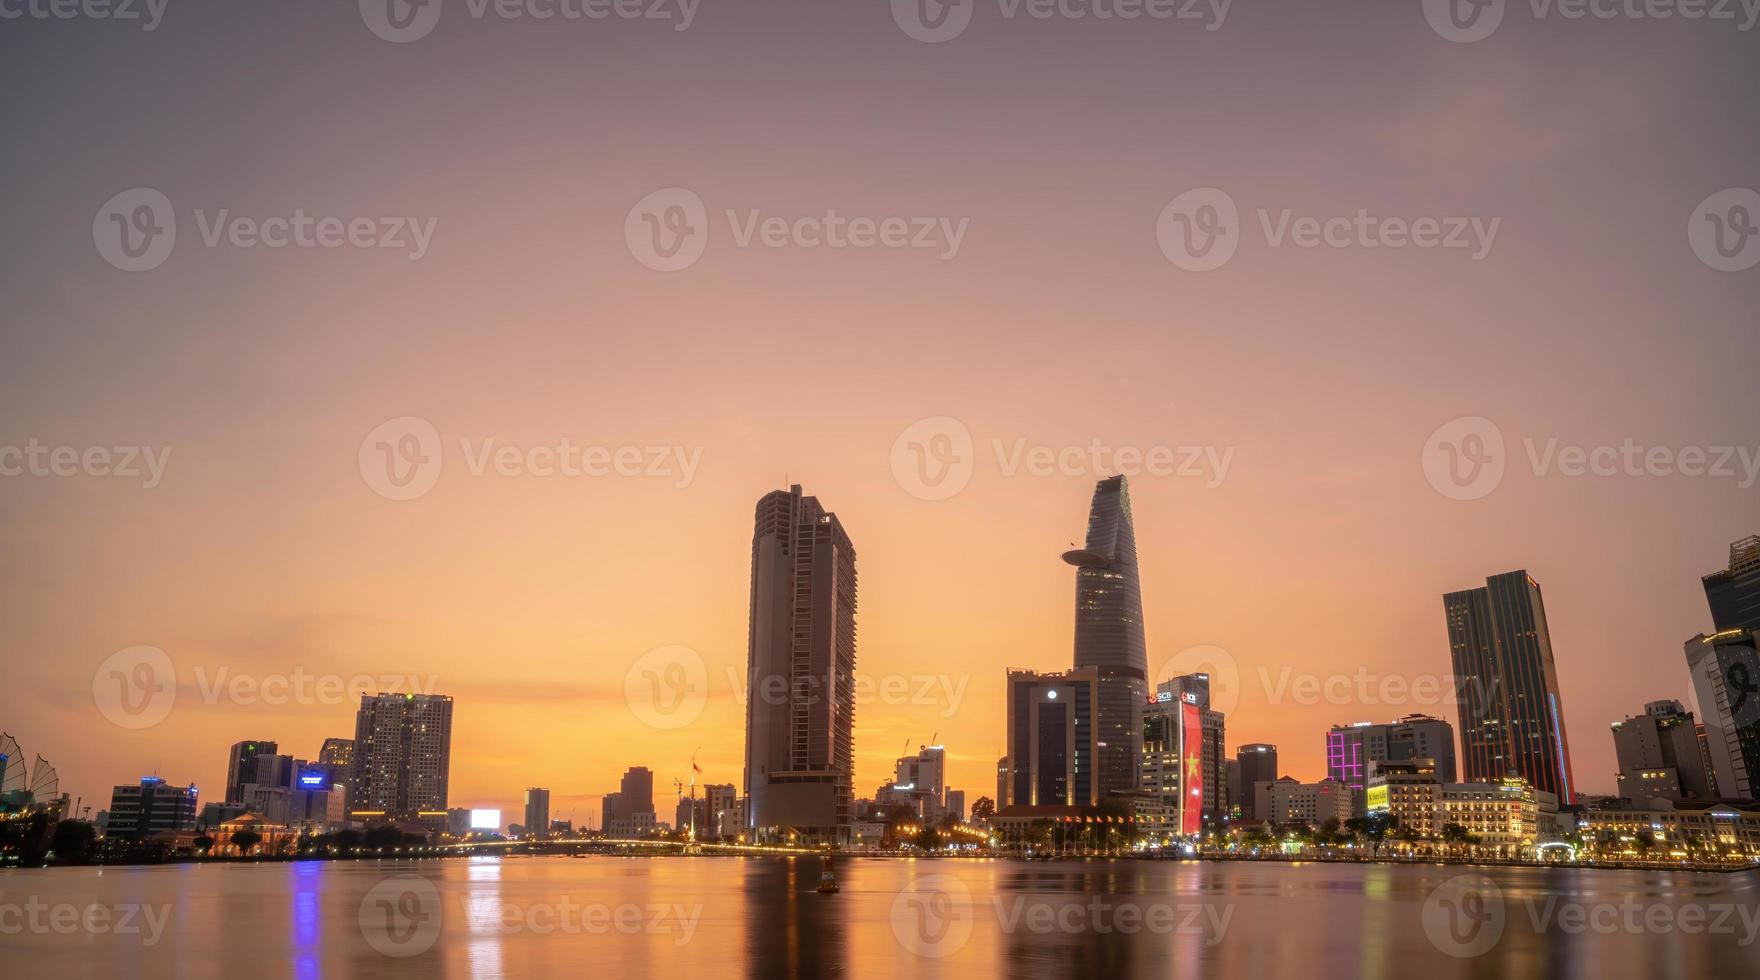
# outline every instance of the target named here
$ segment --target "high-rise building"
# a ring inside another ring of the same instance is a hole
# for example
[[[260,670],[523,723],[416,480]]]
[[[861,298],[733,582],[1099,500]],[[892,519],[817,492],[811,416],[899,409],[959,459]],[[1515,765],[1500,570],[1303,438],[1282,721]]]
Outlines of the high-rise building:
[[[855,550],[837,517],[796,486],[765,495],[756,506],[750,607],[745,785],[750,830],[757,841],[792,836],[811,842],[845,843],[849,840],[852,802],[854,685],[857,591]]]
[[[114,788],[104,832],[109,836],[129,840],[141,840],[160,832],[194,831],[198,824],[198,792],[196,786],[178,787],[168,785],[160,777],[143,777],[137,785],[119,785]]]
[[[1714,796],[1700,749],[1694,716],[1675,700],[1648,702],[1642,715],[1629,717],[1612,725],[1618,768],[1618,779],[1621,799],[1646,805],[1659,798],[1677,801],[1687,799],[1708,800]]]
[[[1237,750],[1237,760],[1239,764],[1239,805],[1243,820],[1256,821],[1265,819],[1265,815],[1258,813],[1255,804],[1257,797],[1255,790],[1256,784],[1273,782],[1279,779],[1277,749],[1273,744],[1253,743],[1241,746]]]
[[[1176,676],[1158,684],[1155,695],[1146,707],[1151,711],[1159,705],[1182,704],[1196,706],[1200,720],[1200,742],[1196,745],[1202,769],[1202,821],[1205,826],[1217,826],[1225,822],[1228,811],[1226,756],[1226,733],[1224,716],[1211,708],[1209,675],[1200,673]],[[1149,738],[1149,728],[1145,724],[1144,737]]]
[[[608,834],[613,823],[618,818],[620,810],[620,801],[618,792],[606,793],[602,798],[600,827],[600,831]]]
[[[944,811],[946,815],[951,815],[956,822],[963,823],[967,818],[965,795],[964,790],[947,789],[945,797],[945,804]]]
[[[1008,757],[1004,756],[997,761],[997,790],[994,802],[996,808],[1000,809],[1010,804],[1009,788],[1011,783],[1010,774],[1010,765]]]
[[[622,777],[618,797],[619,817],[632,817],[643,812],[655,812],[653,793],[653,772],[646,767],[637,766],[628,768]]]
[[[1007,726],[1009,770],[1008,806],[1092,806],[1098,801],[1095,766],[1099,751],[1096,717],[1100,682],[1098,668],[1084,667],[1061,673],[1009,670],[1007,676]]]
[[[1118,475],[1098,482],[1092,499],[1085,546],[1065,553],[1062,558],[1077,569],[1074,662],[1076,669],[1092,668],[1098,673],[1098,714],[1094,721],[1100,754],[1094,775],[1097,798],[1136,790],[1141,751],[1142,716],[1148,693],[1145,630],[1132,514],[1126,478]]]
[[[1402,762],[1418,759],[1430,760],[1440,782],[1453,782],[1456,776],[1455,741],[1453,728],[1447,721],[1422,714],[1412,714],[1385,725],[1366,722],[1332,726],[1327,735],[1326,752],[1328,777],[1352,787],[1360,812],[1363,808],[1365,790],[1376,766],[1386,762]]]
[[[1220,818],[1215,812],[1220,795],[1214,780],[1226,778],[1220,770],[1219,748],[1215,744],[1221,733],[1208,727],[1210,716],[1221,717],[1219,713],[1201,708],[1194,693],[1173,694],[1166,683],[1145,706],[1139,776],[1140,790],[1153,798],[1156,821],[1171,833],[1192,837]],[[1209,760],[1212,755],[1219,756],[1214,764]]]
[[[1525,571],[1519,570],[1490,577],[1485,587],[1446,594],[1444,603],[1456,684],[1463,773],[1469,782],[1500,782],[1512,773],[1528,781],[1536,790],[1554,794],[1564,806],[1573,804],[1575,792],[1558,681],[1540,585]]]
[[[324,740],[318,758],[318,764],[328,770],[335,782],[346,783],[352,764],[354,745],[353,739],[331,737]]]
[[[1705,747],[1710,757],[1717,795],[1725,799],[1750,800],[1760,798],[1760,655],[1754,631],[1734,627],[1711,635],[1702,634],[1686,642],[1685,654],[1705,732]]]
[[[1728,568],[1703,577],[1703,582],[1716,633],[1737,628],[1760,632],[1760,535],[1754,535],[1731,544]]]
[[[698,838],[724,836],[723,827],[738,828],[738,804],[736,787],[731,784],[708,784],[703,787],[705,825],[698,827]],[[728,836],[737,835],[739,831],[734,828]]]
[[[227,778],[224,801],[228,803],[244,802],[243,791],[244,784],[255,781],[256,771],[256,758],[260,755],[275,755],[278,751],[278,743],[272,739],[234,742],[228,752]]]
[[[525,824],[527,835],[542,838],[550,837],[550,791],[545,788],[527,788],[525,800]]]
[[[357,715],[348,794],[351,817],[363,821],[424,821],[438,829],[446,827],[453,700],[450,696],[406,693],[363,695]]]

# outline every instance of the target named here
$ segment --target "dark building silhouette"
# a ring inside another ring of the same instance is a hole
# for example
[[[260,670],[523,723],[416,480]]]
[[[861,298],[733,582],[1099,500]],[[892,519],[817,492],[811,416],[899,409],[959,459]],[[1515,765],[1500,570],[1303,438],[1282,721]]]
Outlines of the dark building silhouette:
[[[1097,796],[1102,799],[1111,793],[1134,792],[1138,784],[1142,737],[1142,716],[1148,693],[1145,634],[1133,520],[1126,478],[1120,476],[1098,481],[1091,504],[1085,547],[1065,552],[1063,559],[1077,568],[1074,667],[1096,669],[1098,680],[1096,731],[1099,743],[1099,757],[1095,772]]]
[[[242,786],[256,781],[257,766],[255,760],[260,755],[272,756],[278,754],[278,742],[270,740],[239,741],[230,747],[228,757],[227,780],[224,799],[225,803],[242,803],[244,799]]]
[[[1703,584],[1716,632],[1737,629],[1760,631],[1760,534],[1731,544],[1728,568],[1703,577]]]

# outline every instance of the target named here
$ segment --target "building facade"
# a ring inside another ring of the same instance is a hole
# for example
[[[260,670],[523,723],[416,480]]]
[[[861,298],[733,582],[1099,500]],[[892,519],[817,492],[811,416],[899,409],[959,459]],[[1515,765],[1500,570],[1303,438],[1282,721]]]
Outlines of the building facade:
[[[1696,636],[1685,644],[1684,652],[1703,723],[1705,752],[1709,756],[1716,795],[1731,800],[1755,800],[1760,793],[1760,653],[1753,630],[1732,628],[1713,634]]]
[[[1500,781],[1513,774],[1541,791],[1552,793],[1568,806],[1575,795],[1562,703],[1541,588],[1526,571],[1519,570],[1490,577],[1485,587],[1444,595],[1444,606],[1455,677],[1463,778],[1470,781]]]
[[[1335,819],[1341,824],[1352,817],[1353,799],[1351,788],[1340,782],[1328,778],[1315,783],[1302,783],[1290,777],[1284,777],[1266,786],[1265,800],[1269,823],[1282,826],[1306,825],[1318,828]]]
[[[1210,684],[1208,675],[1200,673],[1176,676],[1158,684],[1154,696],[1145,706],[1144,738],[1148,737],[1147,713],[1161,705],[1188,704],[1197,706],[1200,722],[1200,740],[1196,747],[1201,769],[1201,819],[1205,827],[1216,827],[1226,823],[1230,815],[1231,801],[1228,791],[1228,770],[1226,754],[1226,718],[1212,707],[1210,701]]]
[[[1737,629],[1760,631],[1760,535],[1754,535],[1731,544],[1728,564],[1725,569],[1703,577],[1702,581],[1716,632]]]
[[[445,827],[449,785],[450,751],[453,699],[445,695],[410,694],[363,695],[358,709],[349,782],[349,808],[352,819],[368,822],[421,821],[437,830]]]
[[[759,841],[798,836],[814,842],[848,842],[852,805],[854,682],[857,594],[855,550],[838,519],[797,486],[765,495],[757,504],[753,542],[749,637],[745,786],[750,833]]]
[[[550,836],[550,791],[545,788],[528,788],[526,791],[524,824],[528,836],[543,838]]]
[[[257,781],[257,757],[261,755],[274,755],[278,753],[278,743],[272,740],[254,740],[233,743],[228,751],[227,780],[224,796],[224,802],[234,803],[243,801],[243,784]]]
[[[1099,702],[1100,676],[1097,668],[1089,667],[1056,674],[1014,669],[1007,672],[1007,736],[1009,752],[1009,805],[1014,806],[1092,806],[1098,799],[1098,783],[1095,770],[1099,753],[1099,737],[1095,720]]]
[[[1136,809],[1150,828],[1170,835],[1195,836],[1221,821],[1215,810],[1220,796],[1214,780],[1222,776],[1210,757],[1219,753],[1220,731],[1211,726],[1219,725],[1221,714],[1203,709],[1197,702],[1197,695],[1189,691],[1176,695],[1170,690],[1161,690],[1145,705],[1139,773],[1140,791],[1151,798]]]
[[[193,784],[186,787],[170,786],[160,777],[143,777],[137,785],[119,785],[114,787],[105,828],[106,836],[129,840],[143,840],[155,834],[196,831],[198,824],[198,790]]]
[[[1383,763],[1428,759],[1443,782],[1453,782],[1456,776],[1454,732],[1448,721],[1421,714],[1412,714],[1385,725],[1363,722],[1347,725],[1336,725],[1328,731],[1326,747],[1328,777],[1350,785],[1356,795],[1358,812],[1364,811],[1364,794],[1376,766]]]
[[[1235,802],[1244,821],[1257,821],[1265,819],[1264,815],[1258,814],[1256,806],[1256,788],[1258,784],[1275,782],[1279,777],[1277,746],[1264,743],[1252,743],[1238,747],[1236,757],[1239,770],[1239,796]]]
[[[1142,710],[1148,695],[1146,643],[1133,519],[1127,481],[1122,475],[1098,481],[1091,503],[1085,546],[1065,553],[1062,558],[1077,569],[1074,662],[1077,669],[1092,668],[1097,672],[1099,687],[1095,723],[1100,754],[1094,773],[1098,799],[1113,793],[1130,793],[1136,789],[1141,748]]]
[[[1612,724],[1618,769],[1617,776],[1621,799],[1646,804],[1658,798],[1676,801],[1685,799],[1710,800],[1715,796],[1704,760],[1694,716],[1675,700],[1648,702],[1643,713]]]

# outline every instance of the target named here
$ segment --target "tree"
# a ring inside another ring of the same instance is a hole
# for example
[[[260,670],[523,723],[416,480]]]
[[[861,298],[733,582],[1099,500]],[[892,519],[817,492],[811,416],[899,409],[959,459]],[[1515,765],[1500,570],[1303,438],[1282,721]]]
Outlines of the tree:
[[[216,843],[215,837],[203,834],[196,837],[193,842],[196,849],[201,852],[210,852]]]
[[[231,843],[238,849],[241,854],[247,854],[262,842],[262,835],[254,831],[248,830],[238,830],[231,835]]]
[[[981,796],[973,805],[971,809],[971,819],[975,822],[989,822],[995,815],[997,807],[994,800],[987,796]]]
[[[76,820],[63,820],[56,825],[51,835],[50,848],[57,862],[63,864],[83,864],[90,860],[95,850],[97,838],[96,831],[92,824]]]
[[[923,826],[916,835],[912,842],[920,849],[931,852],[939,849],[943,840],[940,834],[935,828],[928,826]]]

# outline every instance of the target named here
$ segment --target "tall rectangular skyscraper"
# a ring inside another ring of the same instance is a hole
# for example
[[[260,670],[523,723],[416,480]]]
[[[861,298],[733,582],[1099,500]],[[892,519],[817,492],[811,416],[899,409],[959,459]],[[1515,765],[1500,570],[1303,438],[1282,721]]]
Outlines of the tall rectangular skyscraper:
[[[1495,782],[1512,773],[1528,780],[1536,789],[1557,795],[1561,804],[1574,804],[1575,794],[1556,669],[1540,586],[1525,570],[1517,570],[1488,578],[1486,587],[1446,594],[1444,602],[1457,691],[1463,777],[1468,782]]]
[[[745,776],[748,827],[756,840],[777,840],[792,834],[807,841],[845,843],[849,840],[852,802],[856,579],[854,546],[835,516],[797,486],[767,494],[757,504],[752,556]]]
[[[528,788],[526,792],[524,824],[527,836],[545,838],[549,836],[550,816],[550,791],[545,788]]]
[[[1260,743],[1241,745],[1237,750],[1237,757],[1240,773],[1239,777],[1240,797],[1238,802],[1243,818],[1248,821],[1264,819],[1255,809],[1256,794],[1255,790],[1256,784],[1275,782],[1279,777],[1277,749],[1275,745]]]
[[[1097,797],[1134,790],[1138,787],[1143,711],[1148,695],[1145,633],[1133,522],[1127,481],[1122,475],[1099,481],[1092,498],[1085,547],[1066,552],[1062,559],[1077,568],[1074,664],[1077,669],[1093,667],[1098,673],[1098,714],[1095,722],[1100,755],[1095,772]]]
[[[223,802],[240,804],[244,799],[242,786],[254,782],[257,770],[256,759],[259,755],[275,755],[278,751],[278,743],[270,740],[243,741],[232,744],[229,750],[227,780]]]
[[[393,694],[363,695],[357,716],[349,786],[350,815],[359,820],[422,821],[443,825],[447,808],[453,699],[447,695]]]
[[[1056,674],[1013,669],[1007,672],[1007,719],[1008,769],[1007,804],[1011,806],[1092,806],[1098,801],[1095,773],[1098,742],[1094,721],[1098,708],[1098,672],[1090,666]]]
[[[1702,634],[1686,642],[1684,650],[1702,719],[1706,749],[1717,794],[1723,798],[1743,800],[1760,799],[1760,648],[1755,631],[1733,628],[1709,635]]]

